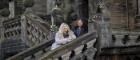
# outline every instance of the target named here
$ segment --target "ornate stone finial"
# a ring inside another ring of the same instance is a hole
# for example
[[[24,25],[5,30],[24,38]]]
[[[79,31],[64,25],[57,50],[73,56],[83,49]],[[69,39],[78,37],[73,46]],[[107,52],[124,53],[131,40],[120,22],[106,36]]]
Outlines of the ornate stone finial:
[[[101,1],[99,3],[98,1],[97,8],[97,12],[95,13],[101,13],[106,16],[111,16],[109,11],[107,7],[106,6],[105,2]]]

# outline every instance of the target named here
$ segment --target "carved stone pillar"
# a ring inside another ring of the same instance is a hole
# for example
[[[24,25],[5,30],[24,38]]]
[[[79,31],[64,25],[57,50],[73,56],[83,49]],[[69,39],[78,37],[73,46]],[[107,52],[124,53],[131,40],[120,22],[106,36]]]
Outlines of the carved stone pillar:
[[[3,30],[4,32],[3,27],[2,23],[3,19],[4,18],[0,17],[0,60],[3,60],[3,53],[2,46],[2,42],[4,39],[4,33]]]
[[[25,15],[21,16],[21,38],[24,43],[26,43],[27,46],[31,45],[28,43],[27,30],[27,21],[25,16],[23,16]]]
[[[88,30],[91,31],[95,31],[96,30],[96,26],[95,21],[93,18],[93,15],[96,14],[97,7],[97,3],[96,5],[97,1],[95,0],[88,0],[88,6],[89,10],[88,15],[89,13],[88,26]]]
[[[138,14],[140,14],[140,0],[138,0]]]
[[[10,1],[9,4],[9,9],[10,13],[9,18],[14,18],[15,16],[15,2],[14,1]]]
[[[99,39],[99,41],[98,41],[100,46],[98,47],[102,48],[109,47],[112,45],[111,42],[112,38],[111,40],[111,34],[110,25],[109,21],[110,21],[109,17],[105,16],[104,15],[100,13],[101,14],[96,14],[94,18],[95,22],[96,20],[97,31]]]
[[[47,14],[51,14],[52,8],[55,7],[55,0],[47,0]]]

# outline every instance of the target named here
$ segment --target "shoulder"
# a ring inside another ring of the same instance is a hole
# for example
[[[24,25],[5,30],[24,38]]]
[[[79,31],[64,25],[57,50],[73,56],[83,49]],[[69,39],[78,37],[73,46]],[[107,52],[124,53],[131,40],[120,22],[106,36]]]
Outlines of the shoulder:
[[[72,31],[70,31],[69,34],[74,34],[74,32]]]
[[[60,36],[63,35],[59,32],[58,32],[54,35],[56,36]]]

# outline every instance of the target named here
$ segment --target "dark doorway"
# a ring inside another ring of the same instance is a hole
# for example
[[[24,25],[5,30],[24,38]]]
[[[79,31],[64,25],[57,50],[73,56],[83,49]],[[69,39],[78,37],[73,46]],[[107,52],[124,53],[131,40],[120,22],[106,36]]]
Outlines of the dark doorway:
[[[88,29],[88,24],[89,12],[89,6],[88,2],[89,4],[88,0],[78,0],[77,5],[78,3],[77,9],[78,11],[77,18],[81,18],[84,22],[84,27],[87,29]],[[89,30],[87,30],[87,31],[88,31]]]
[[[79,16],[77,17],[84,18],[82,19],[87,20],[89,16],[88,11],[88,0],[80,0],[79,3],[79,7],[78,5],[79,11]]]

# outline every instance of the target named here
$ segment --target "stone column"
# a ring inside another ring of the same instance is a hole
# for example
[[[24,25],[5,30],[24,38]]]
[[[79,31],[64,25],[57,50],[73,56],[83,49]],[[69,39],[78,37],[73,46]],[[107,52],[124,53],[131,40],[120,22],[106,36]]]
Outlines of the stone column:
[[[95,20],[92,18],[95,16],[93,16],[96,12],[96,5],[95,7],[96,3],[95,5],[96,1],[97,0],[88,0],[88,4],[89,2],[88,6],[89,10],[88,14],[89,14],[88,24],[88,28],[89,32],[92,31],[96,31]]]
[[[21,39],[25,44],[29,46],[30,44],[28,40],[27,33],[27,21],[25,16],[23,14],[21,17]]]
[[[15,16],[15,2],[14,1],[10,1],[9,4],[9,9],[10,13],[9,18],[14,18]]]
[[[55,5],[55,0],[47,0],[47,13],[48,15],[51,14],[52,10],[53,7],[54,9]]]
[[[100,14],[96,14],[94,18],[95,22],[96,20],[97,31],[99,39],[99,41],[98,41],[100,46],[98,47],[102,48],[109,47],[111,46],[111,42],[112,38],[111,40],[111,35],[110,22],[109,24],[110,20],[109,17],[104,16],[101,12]]]
[[[138,0],[138,14],[140,14],[140,0]]]
[[[4,39],[4,33],[3,30],[4,32],[3,27],[2,23],[3,19],[4,18],[0,17],[0,60],[3,60],[3,53],[2,46],[2,42]]]

